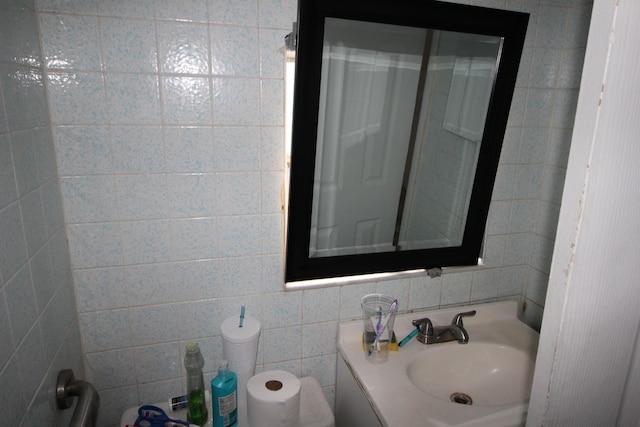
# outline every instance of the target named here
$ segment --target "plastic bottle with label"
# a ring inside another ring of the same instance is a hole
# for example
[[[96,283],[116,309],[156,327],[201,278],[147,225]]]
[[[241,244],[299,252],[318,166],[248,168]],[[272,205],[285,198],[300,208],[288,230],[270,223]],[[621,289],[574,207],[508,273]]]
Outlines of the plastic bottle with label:
[[[217,376],[211,380],[212,398],[213,427],[233,427],[237,426],[237,375],[229,370],[227,360],[222,360],[220,364]]]
[[[202,426],[208,422],[208,413],[206,404],[203,374],[204,361],[198,343],[194,342],[189,342],[186,347],[186,352],[184,362],[187,374],[187,384],[188,406],[187,419],[190,423]]]

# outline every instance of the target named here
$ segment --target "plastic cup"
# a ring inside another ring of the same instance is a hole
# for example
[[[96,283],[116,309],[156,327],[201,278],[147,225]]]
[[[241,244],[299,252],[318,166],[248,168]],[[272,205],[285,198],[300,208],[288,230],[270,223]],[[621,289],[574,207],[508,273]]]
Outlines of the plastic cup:
[[[378,294],[370,294],[363,297],[361,301],[363,320],[363,347],[366,360],[377,364],[384,363],[388,360],[392,337],[393,337],[393,327],[396,310],[391,307],[395,299],[389,296]]]

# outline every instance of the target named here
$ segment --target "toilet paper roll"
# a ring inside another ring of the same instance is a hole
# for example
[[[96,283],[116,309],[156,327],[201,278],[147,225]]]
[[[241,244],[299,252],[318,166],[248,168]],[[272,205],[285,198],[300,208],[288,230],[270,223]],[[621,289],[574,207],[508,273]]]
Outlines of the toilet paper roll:
[[[300,394],[301,388],[299,379],[294,375],[285,371],[268,371],[256,375],[250,378],[247,384],[247,403],[248,421],[250,427],[298,427],[300,416]]]
[[[242,327],[239,327],[239,317],[233,317],[227,318],[221,325],[221,331],[223,342],[223,356],[229,363],[229,369],[237,375],[237,382],[239,406],[245,402],[246,388],[247,381],[254,375],[255,369],[261,325],[259,321],[251,316],[245,315]]]

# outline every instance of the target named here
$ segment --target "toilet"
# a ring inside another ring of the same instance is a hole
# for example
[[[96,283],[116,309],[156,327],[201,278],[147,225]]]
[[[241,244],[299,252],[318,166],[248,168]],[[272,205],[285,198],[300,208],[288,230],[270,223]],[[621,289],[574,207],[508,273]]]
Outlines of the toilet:
[[[313,377],[307,376],[300,379],[300,427],[335,427],[335,421],[334,416],[327,402],[318,380]],[[138,416],[138,406],[127,409],[123,414],[120,421],[120,427],[133,426]],[[172,418],[177,419],[186,420],[186,409],[173,412],[168,412],[168,402],[152,404],[162,409]],[[239,418],[238,427],[249,427],[246,418],[246,414],[239,413]],[[206,427],[212,427],[212,418],[210,414]],[[208,401],[208,408],[211,412],[211,405]]]

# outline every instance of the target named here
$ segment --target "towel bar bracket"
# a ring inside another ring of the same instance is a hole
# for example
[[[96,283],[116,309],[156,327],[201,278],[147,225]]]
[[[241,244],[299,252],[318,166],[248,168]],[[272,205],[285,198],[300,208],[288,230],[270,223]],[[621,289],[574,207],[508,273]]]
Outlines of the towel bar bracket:
[[[69,427],[95,427],[97,423],[98,412],[100,399],[97,391],[90,383],[80,380],[76,380],[72,370],[70,368],[59,371],[56,386],[56,399],[58,408],[63,409],[67,409],[71,407],[73,403],[73,397],[78,397],[78,402],[71,419]]]

